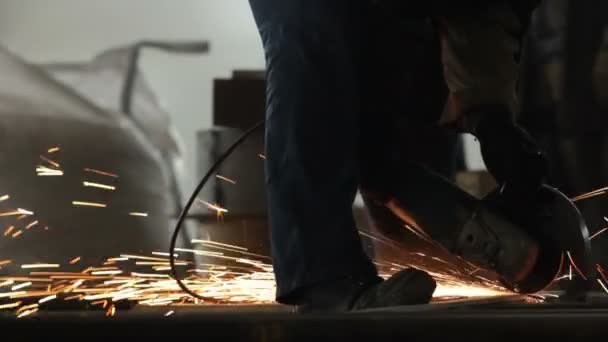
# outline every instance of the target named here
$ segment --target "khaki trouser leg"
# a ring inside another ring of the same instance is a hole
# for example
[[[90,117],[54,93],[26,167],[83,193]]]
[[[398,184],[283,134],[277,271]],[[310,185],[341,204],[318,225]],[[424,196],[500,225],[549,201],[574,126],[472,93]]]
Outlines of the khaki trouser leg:
[[[516,85],[519,72],[517,57],[521,48],[520,38],[522,25],[516,15],[507,4],[503,4],[476,12],[436,18],[441,36],[441,45],[444,74],[450,92],[440,124],[454,125],[466,131],[470,130],[471,120],[467,120],[466,113],[477,107],[489,105],[495,106],[502,105],[514,110],[516,103]]]

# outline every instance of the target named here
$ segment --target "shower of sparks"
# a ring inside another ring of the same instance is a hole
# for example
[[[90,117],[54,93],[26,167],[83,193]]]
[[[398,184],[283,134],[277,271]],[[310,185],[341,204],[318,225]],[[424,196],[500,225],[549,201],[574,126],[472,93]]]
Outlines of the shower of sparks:
[[[144,217],[148,217],[148,213],[140,212],[130,212],[129,215],[131,216]]]
[[[60,149],[61,148],[57,146],[55,147],[50,148],[46,151],[49,153],[54,153],[59,151]]]
[[[604,228],[594,234],[589,238],[590,240],[594,238],[608,230],[608,227]]]
[[[220,175],[216,175],[216,178],[222,180],[231,184],[237,185],[236,184],[238,183],[234,180]]]
[[[7,194],[0,197],[0,202],[6,201],[6,200],[10,199],[10,196]]]
[[[169,306],[173,309],[182,305],[235,304],[265,304],[274,303],[276,286],[272,265],[268,256],[252,253],[245,247],[209,240],[191,240],[199,249],[176,248],[180,252],[205,256],[205,264],[198,264],[185,260],[176,260],[176,265],[186,273],[183,283],[205,300],[197,300],[182,291],[170,274],[169,253],[153,252],[149,255],[126,254],[107,259],[98,265],[91,265],[75,272],[74,265],[63,270],[59,264],[22,264],[21,269],[32,269],[27,276],[11,277],[0,277],[0,286],[12,292],[0,292],[0,298],[8,298],[0,308],[14,310],[19,319],[35,313],[39,310],[39,305],[55,300],[84,302],[88,304],[103,306],[107,316],[114,316],[117,310],[115,304],[123,300],[145,306]],[[484,271],[470,265],[460,269],[446,265],[450,262],[431,255],[416,253],[416,257],[409,257],[399,263],[378,260],[374,261],[382,277],[387,278],[395,273],[412,266],[427,272],[436,279],[437,283],[434,299],[438,301],[447,298],[467,298],[510,295],[511,293],[494,281],[484,277]],[[59,176],[64,174],[58,162],[43,156],[39,157],[49,165],[35,168],[39,176]],[[421,239],[432,242],[430,236],[413,222],[406,220],[408,229]],[[0,216],[29,216],[35,213],[22,209],[0,212]],[[575,197],[575,201],[608,193],[608,187]],[[199,199],[208,209],[216,212],[219,217],[229,210]],[[84,187],[94,187],[106,190],[116,190],[116,186],[83,181]],[[85,172],[118,179],[117,174],[85,167]],[[72,205],[106,208],[104,203],[73,201]],[[11,226],[4,233],[15,237],[22,234],[22,229],[14,233],[15,227]],[[217,179],[234,184],[238,182],[217,174]],[[129,215],[147,217],[147,213],[130,211]],[[78,264],[82,257],[76,257],[69,261],[70,265]],[[569,252],[570,265],[580,273]],[[60,147],[53,147],[46,152],[51,153],[58,151]],[[163,316],[171,316],[175,311],[169,310]],[[604,282],[597,280],[607,292]],[[367,234],[376,241],[385,241]],[[3,195],[0,201],[8,199],[8,195]],[[33,228],[32,221],[25,229]],[[605,231],[595,233],[592,239]],[[262,153],[258,158],[267,159]],[[603,277],[601,265],[597,265]]]
[[[591,198],[603,195],[607,193],[608,191],[608,187],[604,187],[604,188],[599,189],[586,193],[580,195],[573,198],[572,197],[572,201],[576,202],[582,200]]]
[[[106,208],[107,206],[106,204],[100,203],[91,202],[79,201],[74,201],[71,203],[75,206],[84,206],[93,207]]]
[[[37,225],[38,225],[39,221],[35,220],[37,221],[34,221],[25,226],[25,230],[27,230]]]
[[[25,264],[21,265],[21,268],[24,269],[31,269],[50,268],[59,268],[62,266],[58,264],[45,264],[39,263],[41,264]]]
[[[119,178],[120,177],[116,174],[108,172],[90,168],[85,168],[84,171],[87,172],[93,173],[104,176],[115,178]]]
[[[116,189],[116,187],[114,186],[98,183],[86,181],[83,181],[83,186],[86,187],[92,187],[106,190],[115,191]]]
[[[242,255],[248,250],[243,247],[219,242],[203,240],[192,240],[206,247],[215,246],[224,248],[222,253],[200,250],[182,250],[196,254],[201,253],[207,256],[210,261],[215,259],[219,263],[209,263],[197,265],[188,271],[188,275],[183,281],[191,289],[206,299],[201,301],[196,300],[184,293],[174,280],[169,276],[169,261],[167,253],[153,252],[153,256],[124,254],[119,257],[105,260],[122,262],[111,267],[88,267],[80,272],[65,272],[58,270],[40,272],[32,271],[29,278],[24,277],[0,278],[0,281],[11,281],[6,285],[10,286],[18,282],[25,282],[13,286],[10,293],[0,293],[0,297],[21,300],[28,298],[36,299],[40,304],[50,300],[82,301],[97,305],[105,304],[108,315],[113,315],[117,308],[112,309],[114,303],[125,300],[144,306],[177,306],[187,304],[267,304],[274,303],[275,289],[275,281],[272,265],[258,257],[248,258]],[[510,294],[506,290],[487,280],[479,281],[464,281],[455,276],[434,272],[430,273],[438,282],[435,298],[498,296]],[[392,271],[381,272],[385,278],[407,266],[401,264],[377,262],[381,265],[391,265]],[[19,309],[18,316],[30,310],[37,310],[39,307],[25,307],[13,303],[11,309]],[[33,284],[45,284],[46,289],[42,291],[38,285],[31,291],[18,291]],[[117,266],[131,269],[135,266],[143,270],[139,272],[125,271]],[[193,265],[185,260],[177,260],[178,265]],[[163,267],[164,273],[156,268],[160,265],[168,265]],[[143,271],[148,267],[152,271]]]
[[[7,236],[11,234],[11,233],[15,228],[15,226],[10,226],[5,230],[4,235],[5,236]]]

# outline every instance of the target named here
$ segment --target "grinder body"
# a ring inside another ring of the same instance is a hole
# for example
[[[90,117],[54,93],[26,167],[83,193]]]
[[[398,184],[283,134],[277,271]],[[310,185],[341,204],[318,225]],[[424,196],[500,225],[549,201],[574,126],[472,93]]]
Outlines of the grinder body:
[[[530,194],[530,198],[521,198],[519,203],[506,203],[499,190],[483,199],[478,199],[461,190],[451,182],[416,163],[412,162],[399,169],[399,177],[391,180],[391,185],[382,189],[364,189],[364,194],[371,218],[378,229],[384,232],[404,231],[403,224],[408,225],[436,245],[478,267],[495,273],[505,287],[519,293],[533,293],[544,289],[552,283],[562,268],[566,256],[575,260],[579,271],[586,277],[590,277],[592,266],[590,257],[589,234],[579,212],[569,199],[555,189],[545,186]]]

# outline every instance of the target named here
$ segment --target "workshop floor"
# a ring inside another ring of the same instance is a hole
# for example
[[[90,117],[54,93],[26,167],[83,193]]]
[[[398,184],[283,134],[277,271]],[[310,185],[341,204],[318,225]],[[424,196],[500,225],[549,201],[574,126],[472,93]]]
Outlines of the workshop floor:
[[[568,340],[580,341],[603,337],[608,333],[608,302],[594,300],[586,304],[551,303],[539,304],[526,304],[522,297],[513,296],[502,300],[492,299],[397,308],[345,314],[302,315],[293,313],[289,307],[274,305],[240,306],[184,306],[172,308],[173,313],[167,317],[167,307],[140,307],[117,313],[115,317],[106,318],[103,311],[71,311],[44,312],[22,321],[7,317],[0,318],[0,328],[4,334],[13,333],[21,339],[48,337],[78,337],[114,339],[161,337],[188,337],[203,341],[215,340],[232,341],[308,341],[321,339],[325,340],[368,339],[372,341],[403,339],[409,341],[419,338],[429,341],[441,340],[492,341],[519,339],[524,336],[528,338],[543,338],[561,341]]]

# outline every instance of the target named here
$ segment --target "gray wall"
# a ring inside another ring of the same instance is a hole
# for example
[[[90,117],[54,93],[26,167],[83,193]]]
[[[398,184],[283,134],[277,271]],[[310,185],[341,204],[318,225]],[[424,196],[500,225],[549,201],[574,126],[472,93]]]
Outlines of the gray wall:
[[[172,115],[174,123],[181,134],[187,150],[185,168],[193,174],[196,161],[195,154],[195,131],[209,127],[211,122],[212,94],[212,79],[218,77],[228,77],[233,69],[262,68],[264,64],[262,51],[247,0],[0,0],[0,43],[28,59],[38,62],[87,60],[103,49],[145,38],[182,39],[208,39],[212,43],[210,55],[202,57],[177,57],[151,51],[146,53],[143,59],[144,72]],[[469,165],[474,168],[482,167],[474,145],[468,140],[467,145]],[[189,187],[193,184],[193,176],[183,182]]]
[[[192,171],[195,165],[195,131],[210,126],[212,102],[212,79],[218,77],[228,77],[234,68],[264,68],[263,53],[247,0],[38,0],[1,0],[0,5],[0,43],[24,57],[36,62],[88,60],[102,49],[146,38],[181,39],[206,39],[212,42],[211,55],[200,57],[169,56],[158,52],[148,51],[142,59],[144,72],[172,115],[174,123],[181,134],[186,147],[186,169]],[[186,181],[186,185],[193,183],[191,179]]]

